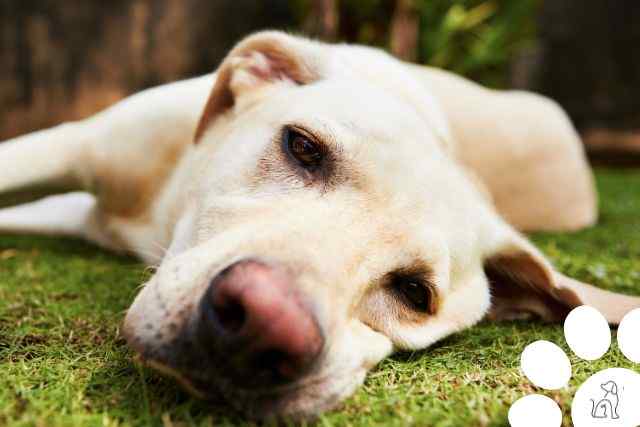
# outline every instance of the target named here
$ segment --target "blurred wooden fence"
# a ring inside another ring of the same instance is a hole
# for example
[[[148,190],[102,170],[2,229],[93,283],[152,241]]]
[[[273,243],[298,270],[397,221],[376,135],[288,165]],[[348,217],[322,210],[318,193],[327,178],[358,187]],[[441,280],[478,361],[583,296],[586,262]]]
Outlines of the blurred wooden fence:
[[[464,72],[464,65],[472,62],[475,50],[501,58],[492,71],[490,56],[481,69],[503,76],[508,73],[508,61],[514,50],[513,41],[508,35],[517,32],[523,15],[532,16],[535,9],[530,5],[539,4],[537,49],[528,60],[515,67],[513,82],[520,87],[544,93],[559,101],[585,135],[590,146],[640,147],[640,12],[640,0],[526,0],[430,0],[110,0],[0,0],[0,140],[65,121],[85,117],[142,88],[212,71],[230,47],[249,32],[265,28],[295,29],[327,40],[364,41],[387,46],[392,53],[405,60],[446,61],[442,64]],[[463,27],[469,20],[476,22],[464,39],[452,37],[451,24],[462,20]],[[487,43],[473,46],[486,37]],[[497,34],[503,41],[494,44]]]
[[[287,2],[274,0],[242,0],[226,1],[194,0],[112,0],[108,1],[68,0],[0,0],[0,140],[67,120],[85,117],[142,88],[212,71],[229,48],[242,36],[256,29],[290,24],[292,20]]]

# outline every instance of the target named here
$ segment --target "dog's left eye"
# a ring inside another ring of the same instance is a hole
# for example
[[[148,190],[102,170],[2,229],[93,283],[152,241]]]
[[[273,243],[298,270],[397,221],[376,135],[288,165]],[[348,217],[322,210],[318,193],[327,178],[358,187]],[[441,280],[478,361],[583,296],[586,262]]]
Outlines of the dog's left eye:
[[[302,166],[311,170],[315,169],[321,164],[323,157],[323,152],[321,146],[310,138],[295,130],[288,128],[283,131],[283,142],[289,154]]]
[[[417,311],[430,314],[435,314],[435,309],[432,292],[431,288],[422,284],[417,280],[409,278],[398,277],[394,279],[393,287],[400,295],[406,304]]]

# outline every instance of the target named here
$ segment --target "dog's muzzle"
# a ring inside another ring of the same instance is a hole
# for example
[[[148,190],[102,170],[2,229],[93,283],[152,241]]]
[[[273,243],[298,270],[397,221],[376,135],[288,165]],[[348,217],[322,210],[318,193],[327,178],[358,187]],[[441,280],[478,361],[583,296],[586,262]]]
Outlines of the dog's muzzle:
[[[127,315],[124,332],[128,342],[140,355],[144,362],[175,377],[194,393],[202,397],[242,395],[246,396],[258,394],[278,399],[296,388],[302,377],[313,374],[323,353],[325,342],[323,332],[312,309],[306,305],[297,289],[294,276],[284,267],[256,260],[246,259],[230,265],[214,277],[200,296],[194,296],[196,303],[190,304],[185,301],[170,306],[162,292],[148,290],[164,313],[161,317],[136,310]]]

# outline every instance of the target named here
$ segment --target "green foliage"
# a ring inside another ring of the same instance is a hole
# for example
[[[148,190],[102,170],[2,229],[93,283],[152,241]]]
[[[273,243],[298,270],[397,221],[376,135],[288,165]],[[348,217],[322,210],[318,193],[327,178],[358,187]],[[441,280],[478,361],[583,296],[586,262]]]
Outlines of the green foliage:
[[[205,403],[188,397],[173,381],[135,365],[132,354],[117,332],[125,310],[148,274],[140,264],[130,259],[112,255],[80,241],[48,238],[0,236],[0,426],[179,426],[246,425],[224,405]],[[563,339],[562,326],[531,322],[513,322],[497,324],[485,323],[453,336],[424,351],[397,355],[382,362],[369,376],[364,386],[337,410],[321,416],[317,426],[430,426],[435,427],[480,426],[507,426],[506,415],[510,404],[525,394],[537,392],[519,372],[519,356],[525,346],[536,339],[547,339],[560,345],[571,355]],[[640,215],[640,171],[600,171],[596,175],[601,197],[601,218],[598,226],[575,234],[537,234],[533,239],[562,271],[603,287],[640,295]],[[582,361],[573,356],[574,376],[568,388],[548,394],[560,403],[565,413],[565,425],[569,427],[569,409],[573,394],[581,383],[594,373],[610,366],[633,368],[615,346],[606,356],[595,362]]]
[[[420,17],[418,61],[422,63],[448,69],[493,87],[503,87],[507,85],[510,64],[515,54],[533,40],[535,33],[535,22],[539,0],[413,0],[413,6]],[[340,40],[388,48],[390,23],[393,14],[395,1],[383,0],[338,0],[340,21]],[[291,0],[299,17],[310,10],[310,0]]]
[[[537,0],[459,0],[454,2],[445,0],[418,0],[418,5],[421,15],[420,58],[424,63],[448,69],[482,82],[491,86],[504,86],[509,66],[514,54],[535,37],[535,21]]]

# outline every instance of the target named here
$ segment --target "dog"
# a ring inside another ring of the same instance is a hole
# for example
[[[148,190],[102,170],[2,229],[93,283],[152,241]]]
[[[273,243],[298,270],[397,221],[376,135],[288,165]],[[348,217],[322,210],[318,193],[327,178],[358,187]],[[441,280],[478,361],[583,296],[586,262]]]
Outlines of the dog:
[[[608,381],[608,382],[601,384],[600,387],[605,393],[603,398],[596,403],[595,399],[590,399],[592,405],[591,414],[592,418],[609,419],[619,419],[618,409],[619,403],[618,388],[616,383],[612,381]]]
[[[175,378],[198,397],[222,396],[251,418],[311,417],[336,406],[362,383],[368,370],[394,351],[422,349],[487,317],[498,320],[534,315],[550,321],[560,321],[572,308],[584,304],[598,308],[613,325],[640,303],[640,298],[612,293],[561,275],[520,232],[532,230],[574,230],[592,225],[598,218],[593,180],[578,136],[562,109],[546,98],[529,93],[492,91],[445,71],[404,63],[377,49],[347,45],[331,45],[280,32],[266,30],[243,39],[230,52],[215,73],[142,91],[91,117],[0,143],[0,194],[19,204],[0,210],[0,231],[78,236],[112,250],[132,253],[158,268],[138,294],[123,320],[122,335],[145,363]]]

